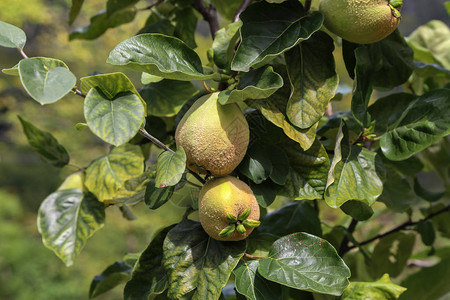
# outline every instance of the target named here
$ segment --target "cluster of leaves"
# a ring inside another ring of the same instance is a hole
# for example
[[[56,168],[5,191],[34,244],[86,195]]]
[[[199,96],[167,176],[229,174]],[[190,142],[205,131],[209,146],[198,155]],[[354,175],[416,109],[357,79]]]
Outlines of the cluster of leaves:
[[[398,30],[380,42],[362,46],[342,40],[342,51],[348,73],[354,81],[350,111],[329,112],[330,101],[338,99],[339,80],[334,61],[335,40],[322,29],[323,17],[319,12],[307,11],[298,0],[256,2],[246,7],[250,1],[210,1],[208,6],[202,1],[182,0],[158,1],[143,9],[136,9],[139,0],[118,1],[109,0],[105,11],[91,18],[91,24],[71,33],[70,39],[95,39],[107,30],[133,20],[138,11],[150,9],[151,13],[139,34],[119,43],[110,53],[107,63],[141,72],[143,88],[137,89],[129,78],[121,72],[83,77],[78,90],[75,77],[63,61],[42,57],[27,58],[23,50],[26,40],[25,33],[12,25],[0,22],[0,46],[18,48],[24,57],[17,65],[2,72],[18,77],[31,98],[42,104],[54,103],[70,92],[85,97],[84,112],[86,123],[76,125],[80,130],[86,127],[103,141],[112,145],[110,152],[67,178],[60,188],[45,199],[39,209],[38,226],[44,242],[67,265],[71,265],[90,237],[104,225],[106,207],[118,206],[127,218],[134,218],[129,207],[143,201],[153,210],[170,200],[188,206],[185,218],[179,223],[161,230],[140,255],[130,255],[110,266],[91,283],[90,296],[94,297],[127,280],[123,296],[127,299],[165,298],[226,299],[245,297],[249,299],[310,299],[311,293],[338,296],[342,299],[361,299],[369,295],[374,299],[397,299],[405,289],[392,283],[388,277],[400,275],[413,251],[415,235],[399,230],[416,229],[426,246],[435,245],[436,235],[448,238],[449,143],[445,137],[450,133],[450,120],[447,112],[450,108],[450,59],[448,55],[449,29],[444,23],[434,21],[419,28],[406,40]],[[182,148],[175,149],[173,133],[176,125],[195,100],[207,92],[198,90],[192,81],[202,81],[208,93],[218,88],[220,104],[238,103],[243,108],[250,127],[251,140],[247,155],[234,173],[251,186],[261,208],[268,208],[277,196],[295,201],[261,217],[261,224],[246,241],[222,242],[211,239],[197,222],[186,218],[197,207],[196,198],[204,178],[185,171],[186,154]],[[391,210],[411,216],[417,208],[423,208],[424,218],[416,222],[410,221],[383,235],[361,242],[352,237],[356,222],[370,219],[374,213],[371,206],[381,201]],[[69,154],[51,134],[20,118],[31,146],[53,165],[63,167],[69,164]],[[353,217],[351,227],[336,226],[324,235],[317,207],[318,201]],[[209,22],[214,41],[208,52],[209,63],[204,67],[196,51],[195,34],[199,13]],[[421,170],[433,171],[439,176],[446,190],[438,193],[425,190],[418,175]],[[347,281],[351,274],[347,263],[353,270],[368,269],[373,282]],[[148,163],[149,151],[144,145],[150,141],[164,149],[155,163]],[[341,257],[356,246],[364,257],[362,262],[345,263]],[[84,1],[73,1],[70,23],[76,18]],[[225,20],[237,19],[219,30],[216,9]],[[375,89],[389,92],[369,106]],[[363,246],[380,238],[374,249]],[[435,267],[448,265],[448,258]],[[440,285],[442,293],[448,292],[448,287]],[[238,20],[233,12],[242,10]]]

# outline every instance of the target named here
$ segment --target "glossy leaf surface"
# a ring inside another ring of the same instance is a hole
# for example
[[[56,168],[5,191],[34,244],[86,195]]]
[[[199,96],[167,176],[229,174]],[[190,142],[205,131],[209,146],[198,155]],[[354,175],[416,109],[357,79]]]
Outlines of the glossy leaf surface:
[[[337,254],[335,249],[326,241],[312,235],[304,233],[295,233],[281,238],[274,243],[268,257],[259,260],[258,272],[266,279],[288,286],[292,288],[340,296],[349,283],[347,278],[350,277],[350,271],[343,261]]]
[[[67,189],[57,191],[49,195],[42,203],[39,209],[38,220],[38,229],[41,234],[44,245],[50,249],[68,266],[72,265],[76,257],[84,247],[88,239],[97,231],[103,227],[105,218],[104,205],[90,194],[84,194],[80,189]]]
[[[169,298],[178,298],[192,291],[191,299],[218,299],[222,289],[227,282],[231,273],[245,252],[246,246],[245,241],[233,242],[223,242],[215,240],[208,236],[199,223],[189,220],[184,220],[172,229],[168,234],[164,242],[163,253],[163,265],[167,272],[169,285],[168,294]]]

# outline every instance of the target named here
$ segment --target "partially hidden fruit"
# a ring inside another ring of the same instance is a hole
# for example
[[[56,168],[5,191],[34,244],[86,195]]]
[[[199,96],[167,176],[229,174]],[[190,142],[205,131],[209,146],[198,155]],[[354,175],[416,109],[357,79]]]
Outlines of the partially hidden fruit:
[[[195,172],[204,174],[207,170],[214,176],[223,176],[232,172],[242,160],[246,153],[249,141],[249,127],[244,115],[238,105],[234,103],[230,104],[222,105],[217,101],[218,93],[214,93],[199,98],[187,112],[181,120],[176,130],[175,136],[177,147],[182,146],[185,151],[187,159],[187,167]]]
[[[199,215],[201,224],[208,235],[217,240],[228,241],[238,241],[246,238],[259,224],[260,210],[256,199],[250,187],[242,181],[232,176],[225,176],[227,177],[214,178],[208,181],[203,187],[200,192],[199,199]]]
[[[400,12],[396,9],[401,7],[401,1],[377,0],[321,0],[319,7],[319,11],[325,16],[324,23],[325,27],[330,31],[348,41],[361,44],[366,44],[376,42],[386,37],[396,29],[400,20]]]

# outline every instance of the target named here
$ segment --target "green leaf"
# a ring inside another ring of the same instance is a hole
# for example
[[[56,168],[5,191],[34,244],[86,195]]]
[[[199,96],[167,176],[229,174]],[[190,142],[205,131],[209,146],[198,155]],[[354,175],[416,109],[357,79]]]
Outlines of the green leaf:
[[[175,11],[174,15],[175,30],[174,35],[183,41],[188,46],[193,49],[197,47],[195,40],[195,35],[197,24],[198,19],[195,13],[195,10],[191,7],[185,7]]]
[[[386,173],[386,177],[382,193],[378,200],[379,201],[385,203],[388,208],[393,210],[397,212],[403,212],[410,208],[410,207],[419,200],[414,194],[412,186],[410,182],[406,176],[402,174],[394,167],[386,162],[385,165]]]
[[[440,66],[441,65],[434,64],[430,64],[419,62],[414,62],[415,70],[414,68],[414,73],[421,77],[427,78],[428,77],[440,77],[444,78],[448,80],[450,77],[450,70]]]
[[[312,145],[307,151],[303,151],[294,141],[286,139],[280,146],[284,149],[288,157],[290,165],[291,166],[288,172],[287,184],[284,186],[281,194],[293,199],[300,200],[307,200],[322,199],[326,186],[328,173],[330,166],[330,161],[327,152],[317,138]]]
[[[222,91],[219,95],[218,99],[221,104],[225,104],[237,102],[241,102],[248,99],[265,99],[272,95],[277,90],[283,86],[283,80],[281,76],[273,71],[273,67],[269,66],[268,67],[252,70],[244,74],[240,79],[236,89]]]
[[[181,147],[179,147],[176,152],[165,151],[159,155],[157,162],[157,173],[156,175],[155,186],[160,188],[168,186],[173,186],[177,184],[181,179],[186,167],[186,155],[184,149]]]
[[[448,299],[448,295],[450,294],[450,286],[448,283],[448,279],[450,275],[450,258],[445,258],[435,265],[431,267],[422,268],[417,272],[411,275],[404,280],[401,285],[408,289],[401,295],[400,300],[419,299]]]
[[[110,16],[117,12],[134,5],[135,4],[141,0],[108,0],[106,5],[107,15]]]
[[[17,64],[10,68],[2,69],[2,72],[7,75],[14,76],[19,76],[18,66],[18,62]]]
[[[124,291],[124,300],[147,300],[150,295],[155,294],[160,294],[166,289],[168,280],[166,272],[162,266],[163,250],[163,244],[167,234],[174,226],[169,226],[160,231],[153,239],[149,245],[140,256],[133,270],[130,281],[127,282]]]
[[[268,207],[275,201],[277,194],[280,189],[279,185],[275,184],[270,180],[266,180],[264,181],[260,184],[255,184],[253,181],[249,180],[248,184],[253,192],[256,199],[259,205],[264,208]]]
[[[258,228],[258,232],[266,232],[280,237],[297,232],[306,232],[320,237],[322,234],[321,224],[316,211],[307,201],[294,201],[287,205],[283,206],[283,207],[264,216],[261,220],[261,224]]]
[[[79,14],[81,10],[84,0],[72,0],[72,3],[69,15],[69,25],[72,25],[75,20]]]
[[[447,50],[450,45],[450,29],[444,22],[437,20],[433,20],[428,23],[419,27],[409,36],[407,41],[409,46],[414,50],[414,60],[426,63],[434,64],[438,64],[450,70],[450,55]]]
[[[133,21],[136,15],[137,10],[134,8],[127,9],[121,10],[109,16],[107,11],[103,10],[97,13],[97,14],[90,18],[90,24],[76,29],[69,34],[69,40],[81,39],[90,40],[96,39],[106,32],[110,28],[114,28],[127,23]]]
[[[0,46],[4,47],[13,48],[17,48],[21,49],[25,46],[26,40],[26,36],[25,32],[21,29],[15,26],[5,22],[1,21],[0,22]]]
[[[145,115],[145,108],[140,97],[130,92],[117,94],[113,99],[109,99],[106,95],[93,87],[86,96],[84,106],[84,113],[87,124],[92,132],[107,143],[117,146],[125,144],[129,141],[136,135],[144,121]]]
[[[143,85],[147,85],[154,82],[159,82],[164,79],[163,78],[158,76],[156,76],[143,72],[141,76],[141,82]]]
[[[272,164],[272,171],[269,176],[272,181],[280,185],[285,185],[286,181],[287,181],[288,173],[285,171],[289,169],[289,161],[287,156],[284,150],[278,146],[269,146],[271,153],[270,157]]]
[[[336,251],[327,241],[306,233],[295,233],[279,239],[274,243],[268,257],[259,260],[258,272],[266,279],[297,289],[316,292],[324,294],[341,295],[349,283],[347,278],[351,275],[349,269],[338,255]]]
[[[442,198],[445,194],[445,190],[440,192],[433,192],[426,189],[420,184],[418,177],[414,177],[414,190],[417,195],[423,199],[429,202],[433,202],[437,201]]]
[[[386,273],[393,277],[398,276],[403,271],[406,266],[407,261],[411,255],[413,249],[415,238],[415,234],[400,232],[395,233],[387,236],[380,239],[373,252],[372,257],[372,269],[376,277],[379,277]]]
[[[273,58],[295,46],[302,41],[308,39],[315,31],[319,30],[323,22],[323,14],[316,12],[306,16],[303,7],[298,0],[289,0],[280,4],[273,4],[262,1],[249,6],[240,16],[243,23],[241,30],[241,41],[231,65],[231,70],[247,72],[250,67],[258,68],[265,64]]]
[[[238,0],[229,0],[225,1],[221,0],[209,0],[209,1],[217,10],[220,14],[220,15],[229,20],[233,20],[234,16],[242,1]]]
[[[417,225],[417,230],[421,236],[422,241],[425,245],[430,246],[434,243],[436,236],[435,230],[433,224],[430,220],[426,220],[426,221],[419,222],[418,227]]]
[[[382,300],[394,300],[399,298],[402,293],[406,291],[406,288],[395,284],[391,281],[388,274],[384,274],[380,279],[374,282],[351,282],[349,286],[345,290],[343,294],[340,299],[345,300],[359,300],[363,299]]]
[[[81,90],[83,93],[87,93],[93,88],[98,88],[108,99],[112,99],[121,93],[130,92],[139,96],[139,94],[130,79],[123,73],[119,72],[104,74],[89,76],[81,78]]]
[[[31,97],[42,105],[56,102],[70,92],[76,83],[76,77],[70,72],[65,64],[58,60],[48,59],[28,58],[20,61],[18,67],[20,79],[25,89]]]
[[[42,203],[39,209],[38,218],[38,229],[41,234],[44,245],[50,249],[68,266],[72,265],[76,257],[84,247],[88,239],[98,230],[103,227],[105,218],[104,205],[90,194],[84,194],[80,189],[67,189],[54,192],[47,197]]]
[[[113,65],[124,66],[135,70],[170,79],[189,81],[194,80],[204,80],[212,78],[214,74],[208,75],[204,74],[200,59],[196,53],[179,39],[159,34],[140,34],[124,41],[118,44],[111,52],[107,62]]]
[[[334,96],[338,87],[339,79],[335,69],[334,56],[333,58],[334,44],[333,39],[323,32],[318,31],[308,39],[285,53],[286,64],[292,90],[287,106],[287,115],[291,123],[303,129],[308,128],[318,122],[325,112],[329,102]]]
[[[114,199],[110,199],[103,201],[107,205],[116,205],[117,207],[126,209],[126,205],[134,205],[144,200],[146,187],[149,183],[151,174],[155,172],[151,168],[143,173],[136,177],[126,180],[124,183],[115,194]],[[121,212],[124,213],[124,211]]]
[[[382,169],[382,164],[376,153],[372,152],[365,148],[349,144],[347,129],[343,122],[339,130],[332,163],[329,171],[325,194],[325,201],[331,207],[336,208],[350,200],[356,200],[364,202],[370,206],[374,204],[376,200],[381,194],[383,190],[383,184],[382,179],[385,174],[379,174]]]
[[[151,209],[156,209],[160,207],[164,204],[170,199],[173,194],[174,190],[174,186],[169,186],[160,188],[155,186],[155,182],[156,182],[154,178],[151,178],[148,183],[146,188],[145,195],[145,202],[147,206]]]
[[[169,298],[175,298],[177,299],[193,290],[192,299],[218,299],[222,289],[228,281],[230,274],[244,254],[246,247],[246,241],[232,242],[223,242],[215,240],[208,236],[204,231],[199,222],[188,220],[184,220],[172,229],[168,234],[164,242],[163,253],[163,264],[168,276],[169,285],[168,294]]]
[[[374,86],[391,89],[406,82],[410,76],[414,68],[412,51],[408,46],[398,30],[384,39],[376,43],[360,46],[355,51],[356,58],[354,94],[352,100],[352,112],[358,122],[364,127],[369,127],[371,120],[367,113],[367,108],[372,92]]]
[[[166,116],[168,117],[176,115],[180,110],[186,101],[192,97],[198,92],[191,82],[165,79],[161,81],[148,84],[147,86],[139,90],[140,93],[147,103],[147,111],[149,115],[165,117]]]
[[[389,128],[393,128],[399,119],[408,107],[418,96],[410,94],[404,93],[397,94],[392,94],[382,98],[380,98],[368,108],[368,112],[372,121],[375,121],[375,132],[379,134],[385,133]]]
[[[450,101],[448,101],[450,94],[450,90],[446,89],[442,89],[429,92],[419,97],[408,106],[402,115],[397,121],[382,137],[380,141],[380,145],[385,156],[391,160],[403,160],[421,151],[440,139],[450,133],[450,119],[447,114],[450,108]]]
[[[236,288],[239,293],[245,295],[247,299],[256,300],[264,299],[265,300],[275,299],[279,299],[281,294],[281,286],[273,282],[267,280],[260,275],[257,270],[259,264],[258,260],[253,260],[249,261],[241,260],[238,265],[233,271],[235,278]]]
[[[144,159],[140,147],[128,144],[123,145],[112,149],[110,153],[106,156],[101,157],[92,162],[86,171],[86,175],[85,184],[89,191],[91,192],[102,202],[109,199],[114,199],[127,180],[139,176],[144,170]]]
[[[25,134],[31,147],[40,154],[42,158],[51,164],[57,167],[62,167],[68,164],[70,159],[69,155],[67,151],[49,132],[43,131],[36,127],[31,123],[25,120],[18,116]]]
[[[299,143],[302,149],[306,150],[310,148],[315,140],[317,125],[317,123],[307,129],[301,129],[291,124],[286,116],[286,107],[290,92],[290,87],[286,84],[266,100],[248,100],[247,103],[251,106],[257,108],[265,118],[275,125],[283,129],[284,133],[293,140]]]
[[[239,30],[242,26],[242,22],[238,21],[230,24],[226,27],[220,29],[217,33],[212,45],[214,63],[220,68],[229,70],[232,58],[233,58],[235,45],[239,37]]]
[[[114,263],[106,268],[101,274],[95,276],[91,284],[89,292],[89,298],[94,298],[112,289],[125,281],[129,280],[132,269],[129,265],[125,264],[122,260]]]
[[[374,213],[374,212],[371,207],[364,203],[360,201],[352,200],[350,200],[346,202],[340,207],[342,211],[346,214],[350,216],[354,219],[358,221],[364,221],[369,219]]]
[[[257,184],[261,183],[268,178],[272,171],[272,165],[269,152],[264,151],[266,150],[257,144],[253,144],[252,146],[248,148],[247,152],[244,158],[238,167],[240,172]]]

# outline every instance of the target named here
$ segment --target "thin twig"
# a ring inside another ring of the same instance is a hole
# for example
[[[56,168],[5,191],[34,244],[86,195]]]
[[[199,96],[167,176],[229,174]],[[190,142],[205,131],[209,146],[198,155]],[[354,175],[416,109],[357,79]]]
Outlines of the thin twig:
[[[310,12],[309,11],[311,7],[312,0],[306,0],[305,3],[305,7],[304,7],[306,12]]]
[[[166,145],[160,141],[156,138],[151,135],[144,129],[140,128],[139,131],[139,133],[161,148],[167,151],[169,151],[173,153],[175,152]],[[188,171],[197,179],[197,180],[203,184],[206,182],[200,175],[191,170]]]
[[[445,207],[433,213],[432,213],[425,218],[418,221],[412,222],[413,221],[408,221],[394,228],[389,231],[359,243],[359,246],[363,246],[364,245],[368,244],[374,241],[389,235],[399,231],[408,227],[416,225],[420,223],[428,220],[438,215],[450,210],[450,205],[449,205]],[[352,245],[354,246],[348,247],[348,251],[354,248],[359,247],[356,245]]]
[[[80,171],[84,171],[86,169],[82,167],[72,163],[68,163],[67,165],[77,169]]]
[[[156,138],[151,135],[144,129],[140,128],[139,131],[139,133],[151,141],[155,144],[167,151],[169,151],[173,153],[175,152],[166,145],[160,141]]]
[[[136,10],[141,11],[149,10],[158,5],[162,3],[163,2],[165,1],[163,0],[160,0],[156,1],[157,2],[150,4],[149,6],[142,8]]]
[[[84,99],[86,96],[86,94],[82,93],[78,88],[74,87],[72,90],[72,92],[79,96],[83,97]]]
[[[220,27],[219,26],[217,12],[214,6],[212,5],[206,6],[203,0],[195,0],[193,4],[192,5],[203,17],[205,21],[207,21],[209,25],[212,38],[214,39],[217,31],[218,31]]]
[[[339,251],[338,252],[340,256],[342,256],[347,252],[349,247],[348,246],[349,240],[348,235],[345,235],[340,245]],[[354,219],[352,219],[347,229],[347,232],[352,235],[356,228],[356,226],[358,223],[358,221]]]
[[[207,183],[206,182],[206,179],[204,179],[197,173],[189,169],[188,168],[189,173],[191,173],[197,180],[203,184]]]
[[[188,217],[193,211],[194,213],[194,209],[192,207],[188,207],[190,208],[187,208],[185,213],[182,218],[182,220],[184,220],[188,219]]]
[[[248,7],[253,0],[243,0],[241,4],[237,10],[234,16],[233,21],[234,22],[235,22],[239,21],[239,17],[242,12]]]

